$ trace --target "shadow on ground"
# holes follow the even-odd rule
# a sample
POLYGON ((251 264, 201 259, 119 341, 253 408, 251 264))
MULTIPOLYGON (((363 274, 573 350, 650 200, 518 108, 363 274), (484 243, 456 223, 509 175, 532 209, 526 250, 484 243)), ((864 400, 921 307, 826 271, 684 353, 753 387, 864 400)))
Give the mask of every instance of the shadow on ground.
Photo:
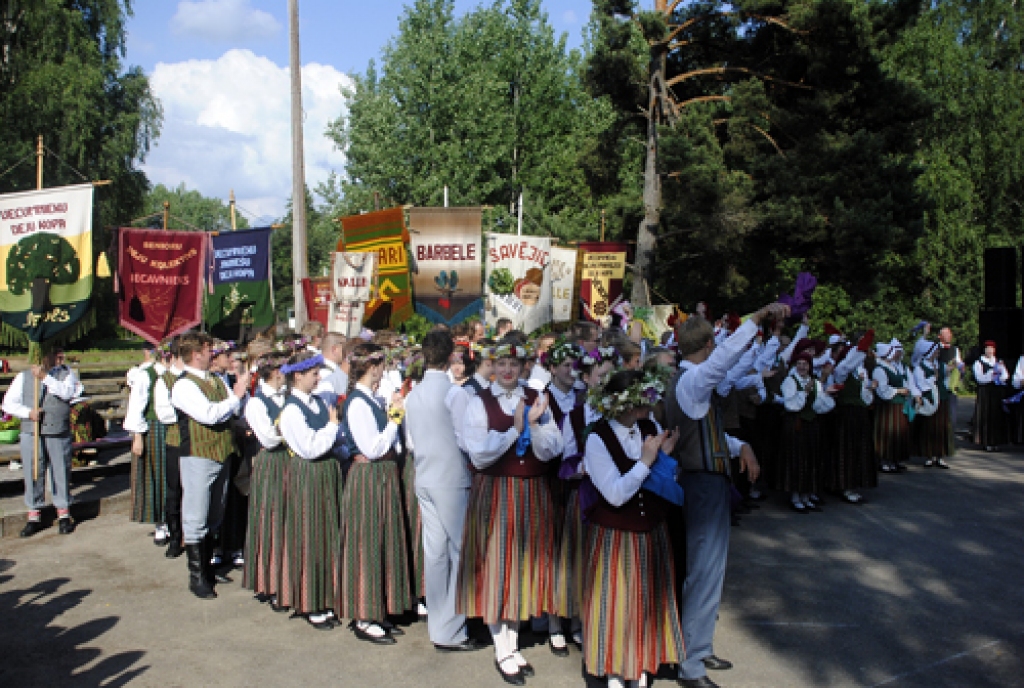
POLYGON ((146 653, 139 651, 130 651, 108 656, 97 662, 102 650, 90 645, 118 623, 118 617, 110 616, 95 619, 77 626, 67 627, 60 624, 60 618, 64 613, 81 605, 92 591, 71 588, 69 578, 54 577, 27 588, 18 588, 14 561, 0 559, 0 658, 0 686, 94 686, 115 687, 125 685, 145 672, 148 666, 136 666, 146 653))

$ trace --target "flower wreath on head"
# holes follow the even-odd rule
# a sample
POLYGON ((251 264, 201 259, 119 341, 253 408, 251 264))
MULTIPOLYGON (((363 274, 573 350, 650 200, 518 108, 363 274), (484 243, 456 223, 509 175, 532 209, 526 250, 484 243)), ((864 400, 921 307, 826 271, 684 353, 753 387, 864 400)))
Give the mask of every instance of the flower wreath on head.
POLYGON ((605 362, 611 362, 615 365, 621 365, 621 357, 615 348, 611 346, 599 347, 589 352, 583 351, 578 360, 578 366, 594 366, 599 365, 605 362))
POLYGON ((489 352, 489 358, 496 360, 503 358, 510 357, 522 360, 528 359, 530 354, 527 347, 522 345, 504 344, 492 348, 489 352))
POLYGON ((594 387, 588 394, 588 403, 597 411, 607 418, 614 418, 627 411, 640 406, 652 406, 662 399, 665 389, 665 384, 661 374, 657 371, 646 371, 642 378, 626 389, 616 393, 606 392, 606 388, 610 377, 601 384, 594 387))
POLYGON ((172 356, 171 351, 171 340, 165 340, 152 350, 163 359, 167 359, 172 356))
POLYGON ((224 341, 211 348, 211 354, 215 357, 221 354, 230 352, 236 349, 235 342, 233 341, 224 341))
POLYGON ((360 356, 355 354, 354 352, 348 356, 349 362, 353 364, 363 364, 368 363, 371 365, 375 365, 380 363, 386 361, 387 356, 384 350, 380 350, 369 354, 360 356))
MULTIPOLYGON (((567 361, 573 361, 574 364, 584 355, 582 348, 575 344, 564 340, 559 340, 548 350, 541 355, 540 362, 544 367, 549 368, 556 367, 567 361)), ((578 372, 578 368, 574 365, 574 372, 578 372)))

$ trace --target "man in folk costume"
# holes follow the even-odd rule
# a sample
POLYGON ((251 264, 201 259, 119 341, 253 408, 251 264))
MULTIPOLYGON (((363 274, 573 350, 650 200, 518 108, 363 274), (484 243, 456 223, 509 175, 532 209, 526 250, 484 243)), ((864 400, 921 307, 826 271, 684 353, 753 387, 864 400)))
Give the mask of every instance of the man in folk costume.
POLYGON ((484 646, 466 635, 466 616, 456 612, 456 598, 462 543, 471 478, 468 463, 458 444, 452 412, 452 401, 465 392, 447 378, 447 368, 453 349, 452 337, 445 332, 434 331, 427 334, 422 342, 425 370, 422 381, 414 387, 406 399, 406 427, 415 451, 415 489, 421 515, 426 597, 431 605, 427 621, 428 635, 438 650, 444 652, 479 650, 484 646))
POLYGON ((228 473, 224 466, 235 451, 231 420, 238 411, 247 392, 247 379, 243 376, 235 382, 234 389, 230 391, 221 378, 209 372, 213 340, 203 333, 190 333, 182 336, 179 342, 179 351, 185 365, 183 374, 174 384, 170 399, 177 410, 180 439, 180 468, 182 488, 182 521, 189 574, 189 590, 202 600, 216 598, 211 560, 213 547, 210 534, 220 526, 224 514, 228 473))
POLYGON ((83 393, 83 387, 73 370, 62 364, 58 365, 58 349, 44 355, 40 364, 18 374, 11 383, 3 399, 3 412, 21 419, 20 448, 25 489, 25 503, 29 510, 27 523, 20 533, 20 537, 29 537, 42 530, 41 511, 45 503, 45 485, 48 468, 50 472, 50 487, 59 521, 59 533, 68 535, 75 529, 70 515, 70 484, 72 468, 72 446, 70 422, 71 400, 83 393), (37 384, 39 392, 36 406, 32 399, 37 384), (38 465, 32 464, 38 450, 38 465), (33 475, 37 471, 38 479, 33 475))
MULTIPOLYGON (((950 425, 954 434, 957 426, 957 412, 958 408, 956 390, 965 367, 959 348, 953 345, 953 334, 951 328, 944 327, 939 330, 938 338, 940 350, 937 361, 944 369, 943 386, 947 389, 949 402, 946 406, 949 418, 950 425)), ((951 444, 950 455, 952 455, 953 448, 951 444)))
POLYGON ((132 501, 131 521, 143 523, 154 523, 154 545, 163 546, 168 543, 170 536, 164 517, 166 473, 165 431, 157 416, 154 397, 157 380, 165 373, 164 355, 168 353, 167 346, 146 351, 145 362, 131 372, 128 378, 130 393, 123 428, 134 435, 131 447, 133 461, 130 485, 132 501))
POLYGON ((750 446, 725 435, 719 409, 712 404, 715 389, 741 357, 765 318, 780 319, 789 316, 789 306, 773 303, 757 311, 718 347, 715 343, 713 327, 703 318, 691 318, 677 327, 676 337, 682 361, 679 372, 667 389, 665 408, 668 428, 679 430, 679 440, 673 453, 680 465, 680 481, 686 495, 684 504, 686 537, 686 572, 682 589, 682 621, 687 657, 680 666, 680 684, 689 688, 713 688, 716 684, 707 677, 706 669, 728 669, 732 664, 716 657, 713 651, 713 638, 724 578, 730 531, 730 456, 739 456, 740 471, 745 471, 752 482, 758 478, 759 466, 750 446))
POLYGON ((876 413, 874 430, 875 440, 875 453, 882 472, 892 473, 905 471, 911 452, 911 441, 909 416, 919 395, 914 387, 910 373, 902 362, 903 348, 898 340, 894 339, 888 344, 880 343, 876 346, 877 364, 871 378, 878 383, 874 392, 879 401, 876 413))
POLYGON ((171 390, 185 369, 178 351, 178 339, 174 338, 167 344, 165 357, 169 357, 167 370, 157 378, 153 386, 153 404, 157 424, 161 426, 164 438, 165 480, 164 520, 166 524, 168 540, 165 558, 177 558, 184 553, 181 511, 182 495, 180 472, 180 436, 177 411, 171 402, 171 390))
POLYGON ((996 355, 996 342, 989 340, 984 343, 984 354, 974 363, 973 372, 978 388, 973 427, 975 444, 982 446, 988 451, 993 451, 1007 441, 1007 420, 1002 407, 1002 403, 1009 377, 1006 366, 996 355))
POLYGON ((471 617, 482 617, 494 639, 497 671, 508 684, 522 685, 535 671, 518 650, 518 622, 553 612, 554 561, 556 544, 555 508, 551 495, 547 463, 562 454, 562 435, 548 409, 548 395, 520 387, 519 379, 528 351, 516 342, 503 342, 495 349, 495 382, 471 400, 467 408, 463 439, 475 469, 464 534, 456 611, 471 617))

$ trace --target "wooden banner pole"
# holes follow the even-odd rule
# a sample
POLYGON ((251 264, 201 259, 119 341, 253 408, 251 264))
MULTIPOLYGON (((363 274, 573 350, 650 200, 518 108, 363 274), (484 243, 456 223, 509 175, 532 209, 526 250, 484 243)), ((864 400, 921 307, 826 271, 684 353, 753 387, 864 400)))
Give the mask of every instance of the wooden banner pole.
POLYGON ((163 204, 163 229, 165 232, 168 228, 170 213, 169 211, 170 205, 169 201, 165 201, 163 204))
MULTIPOLYGON (((34 384, 33 407, 36 413, 37 418, 34 422, 33 463, 32 469, 33 481, 39 480, 39 459, 40 425, 38 418, 39 412, 39 379, 33 375, 34 384)), ((39 135, 37 141, 37 190, 43 189, 43 162, 45 150, 43 140, 43 136, 39 135)))
POLYGON ((235 195, 232 188, 230 191, 230 199, 229 203, 230 211, 230 222, 232 231, 237 230, 236 215, 236 200, 235 195))

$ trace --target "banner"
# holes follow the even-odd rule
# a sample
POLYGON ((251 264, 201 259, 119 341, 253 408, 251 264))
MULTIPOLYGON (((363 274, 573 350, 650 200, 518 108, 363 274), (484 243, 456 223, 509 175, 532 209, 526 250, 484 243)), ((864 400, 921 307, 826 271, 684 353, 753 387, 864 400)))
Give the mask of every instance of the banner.
POLYGON ((366 302, 336 302, 332 301, 329 308, 327 330, 331 332, 339 333, 349 338, 358 336, 362 330, 362 324, 365 310, 366 302))
POLYGON ((0 309, 4 323, 26 333, 31 342, 47 341, 77 323, 88 312, 93 284, 92 218, 93 214, 93 188, 91 183, 73 186, 9 194, 0 196, 0 309))
POLYGON ((212 249, 208 281, 214 291, 205 298, 204 319, 211 334, 222 339, 244 341, 248 338, 241 333, 265 329, 275 323, 270 264, 272 228, 222 232, 211 237, 212 249))
POLYGON ((433 322, 453 325, 479 313, 483 304, 481 293, 481 242, 482 210, 478 208, 414 208, 409 211, 411 240, 410 245, 414 302, 416 312, 433 322))
POLYGON ((628 246, 624 243, 614 242, 586 242, 580 244, 583 265, 580 289, 580 298, 584 316, 588 319, 606 326, 610 325, 612 311, 623 298, 623 284, 628 246))
POLYGON ((120 325, 157 345, 164 339, 186 331, 200 323, 202 314, 202 281, 206 264, 206 252, 209 238, 204 232, 185 232, 128 228, 119 230, 118 271, 120 325))
POLYGON ((406 247, 410 239, 404 223, 404 211, 401 207, 341 218, 342 236, 337 245, 337 252, 373 251, 377 253, 379 282, 377 292, 366 306, 365 325, 372 330, 395 328, 413 314, 406 247))
POLYGON ((553 247, 551 250, 552 322, 567 322, 572 320, 577 257, 578 253, 576 249, 572 249, 553 247))
POLYGON ((328 323, 329 309, 332 299, 330 278, 326 277, 302 279, 302 287, 309 320, 317 320, 326 327, 328 323))
POLYGON ((515 328, 527 334, 551 321, 551 288, 550 277, 551 247, 549 238, 544 237, 489 234, 486 268, 488 297, 486 307, 486 323, 493 326, 501 317, 510 318, 515 328))
POLYGON ((377 254, 370 252, 334 252, 332 266, 332 302, 370 302, 374 285, 374 278, 377 267, 377 254))

